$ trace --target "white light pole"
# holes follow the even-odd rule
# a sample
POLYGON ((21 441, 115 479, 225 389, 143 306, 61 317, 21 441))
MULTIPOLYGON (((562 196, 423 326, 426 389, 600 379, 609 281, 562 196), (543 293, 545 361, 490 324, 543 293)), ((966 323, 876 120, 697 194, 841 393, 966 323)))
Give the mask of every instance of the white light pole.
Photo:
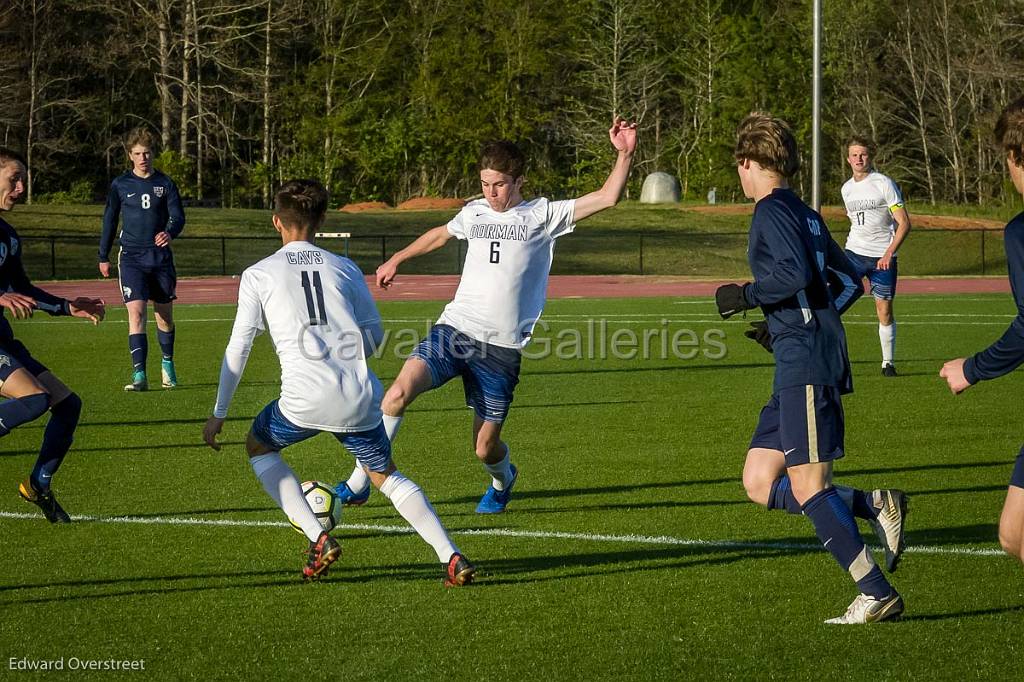
POLYGON ((822 0, 812 0, 813 4, 813 65, 812 88, 812 170, 811 205, 816 210, 820 210, 821 205, 820 188, 821 164, 820 154, 821 104, 821 54, 822 0))

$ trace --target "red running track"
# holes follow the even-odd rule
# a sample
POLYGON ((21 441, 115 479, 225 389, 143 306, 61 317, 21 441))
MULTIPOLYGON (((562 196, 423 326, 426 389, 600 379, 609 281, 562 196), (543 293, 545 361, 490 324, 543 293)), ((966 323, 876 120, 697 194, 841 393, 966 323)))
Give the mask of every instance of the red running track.
MULTIPOLYGON (((611 298, 713 296, 715 289, 726 280, 697 280, 679 277, 643 276, 550 276, 548 294, 550 298, 611 298)), ((388 291, 376 288, 371 278, 366 278, 377 301, 406 301, 449 300, 454 296, 459 280, 459 275, 400 275, 388 291)), ((1007 277, 978 277, 974 278, 901 278, 898 286, 900 294, 945 294, 1010 293, 1007 277)), ((187 304, 236 303, 238 277, 182 278, 178 283, 178 302, 187 304)), ((44 289, 54 294, 68 298, 79 296, 102 298, 109 305, 122 305, 116 280, 82 280, 38 283, 44 289)))

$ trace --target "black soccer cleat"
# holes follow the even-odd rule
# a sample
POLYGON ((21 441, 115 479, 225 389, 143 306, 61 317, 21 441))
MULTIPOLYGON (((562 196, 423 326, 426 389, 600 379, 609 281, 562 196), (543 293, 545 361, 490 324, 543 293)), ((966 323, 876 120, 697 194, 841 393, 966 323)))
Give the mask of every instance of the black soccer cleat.
POLYGON ((316 581, 325 574, 330 565, 340 557, 341 551, 340 544, 325 531, 321 533, 316 542, 311 541, 307 552, 307 562, 302 571, 304 581, 316 581))
POLYGON ((450 558, 446 566, 443 582, 445 587, 462 586, 469 584, 474 580, 476 569, 464 556, 459 553, 455 553, 450 558))
POLYGON ((54 524, 63 524, 71 522, 71 518, 56 500, 52 490, 41 492, 37 491, 31 483, 31 480, 27 480, 19 485, 19 495, 26 501, 34 504, 39 507, 48 521, 54 524))
POLYGON ((883 365, 881 372, 882 376, 887 377, 894 377, 898 376, 894 366, 892 363, 887 363, 883 365))

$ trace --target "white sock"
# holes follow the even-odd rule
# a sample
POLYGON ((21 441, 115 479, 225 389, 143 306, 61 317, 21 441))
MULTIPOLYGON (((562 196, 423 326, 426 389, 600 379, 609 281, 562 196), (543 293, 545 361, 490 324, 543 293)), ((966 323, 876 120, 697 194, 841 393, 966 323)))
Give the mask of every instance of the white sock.
POLYGON ((434 550, 440 563, 447 563, 453 553, 460 552, 452 542, 426 496, 416 483, 406 478, 396 470, 381 485, 380 490, 392 503, 397 511, 434 550))
POLYGON ((368 476, 361 466, 357 463, 346 482, 352 492, 357 494, 361 494, 367 490, 370 484, 370 480, 368 476))
POLYGON ((286 462, 281 457, 277 451, 250 458, 250 464, 265 490, 290 519, 297 523, 309 540, 315 542, 323 531, 322 526, 310 508, 302 492, 300 483, 286 462))
POLYGON ((484 468, 492 475, 492 484, 496 490, 503 491, 508 484, 512 482, 512 476, 510 457, 510 447, 505 443, 505 455, 503 459, 494 464, 483 463, 484 468))
POLYGON ((896 335, 896 324, 894 320, 890 326, 879 324, 879 335, 882 352, 882 365, 893 364, 896 335))
POLYGON ((389 441, 394 442, 403 418, 402 416, 393 416, 385 414, 383 416, 383 424, 389 441))

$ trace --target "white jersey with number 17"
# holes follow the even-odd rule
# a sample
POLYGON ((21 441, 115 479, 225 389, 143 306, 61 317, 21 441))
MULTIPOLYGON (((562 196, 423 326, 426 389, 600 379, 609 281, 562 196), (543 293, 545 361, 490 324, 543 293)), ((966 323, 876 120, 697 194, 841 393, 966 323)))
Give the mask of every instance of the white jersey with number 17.
MULTIPOLYGON (((356 432, 372 429, 381 422, 382 385, 367 364, 364 329, 380 325, 380 317, 361 271, 351 260, 336 255, 307 242, 289 242, 275 253, 245 270, 241 278, 236 319, 225 357, 225 367, 232 357, 246 358, 256 334, 268 329, 281 365, 281 393, 279 407, 283 415, 298 426, 333 432, 356 432)), ((224 416, 233 389, 223 370, 215 415, 224 416)))
POLYGON ((498 346, 513 348, 526 347, 544 307, 555 239, 574 230, 574 200, 558 201, 538 198, 501 212, 493 211, 484 199, 469 202, 447 225, 449 233, 468 244, 464 268, 455 298, 446 307, 437 323, 449 325, 475 339, 498 346))
POLYGON ((890 177, 873 170, 864 179, 857 181, 851 178, 843 185, 841 192, 851 224, 851 229, 846 244, 847 249, 860 255, 881 258, 885 253, 892 241, 896 226, 892 211, 904 206, 904 200, 896 183, 890 177))

